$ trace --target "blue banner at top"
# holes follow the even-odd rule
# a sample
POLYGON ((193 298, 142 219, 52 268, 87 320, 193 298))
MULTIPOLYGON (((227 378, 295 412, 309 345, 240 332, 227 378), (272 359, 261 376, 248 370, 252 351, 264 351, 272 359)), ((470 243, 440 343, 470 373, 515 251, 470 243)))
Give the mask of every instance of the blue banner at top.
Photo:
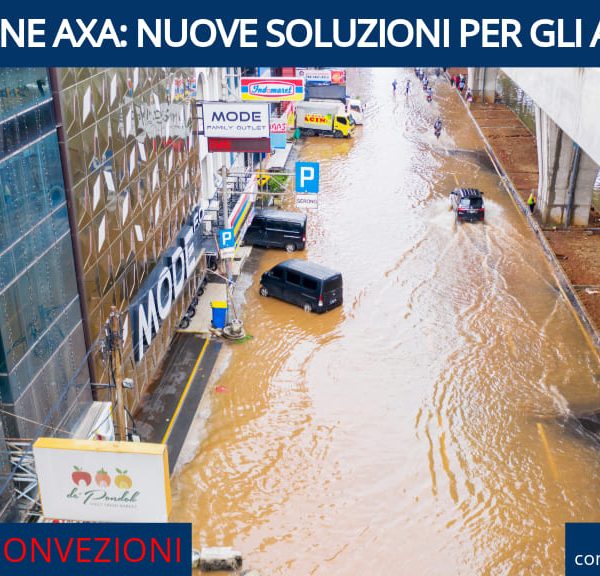
POLYGON ((427 3, 397 4, 376 0, 365 5, 345 4, 342 12, 338 5, 308 0, 280 5, 234 1, 219 4, 195 3, 172 3, 153 6, 145 5, 142 12, 135 3, 107 1, 100 3, 71 3, 61 8, 60 2, 42 3, 36 0, 23 3, 4 3, 0 17, 0 65, 5 66, 252 66, 263 64, 271 67, 288 66, 597 66, 600 61, 600 18, 594 3, 523 2, 509 1, 491 3, 469 0, 454 4, 433 0, 427 3))

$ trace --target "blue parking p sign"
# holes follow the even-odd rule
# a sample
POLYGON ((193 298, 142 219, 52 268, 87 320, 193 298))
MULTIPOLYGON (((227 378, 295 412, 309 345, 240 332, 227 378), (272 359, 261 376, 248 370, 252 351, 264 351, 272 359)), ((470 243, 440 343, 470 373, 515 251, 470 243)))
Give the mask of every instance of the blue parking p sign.
POLYGON ((224 249, 231 248, 235 247, 235 238, 234 229, 230 228, 231 229, 219 229, 219 247, 221 250, 224 249))
POLYGON ((319 162, 296 162, 296 192, 303 193, 319 193, 319 162))

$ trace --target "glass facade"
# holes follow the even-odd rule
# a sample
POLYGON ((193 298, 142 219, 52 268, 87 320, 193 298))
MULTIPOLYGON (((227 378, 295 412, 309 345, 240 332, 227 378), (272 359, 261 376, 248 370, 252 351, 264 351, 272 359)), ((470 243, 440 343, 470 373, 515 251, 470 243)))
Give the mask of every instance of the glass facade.
MULTIPOLYGON (((140 362, 134 362, 128 312, 129 304, 166 250, 172 246, 193 207, 200 203, 200 167, 199 140, 195 133, 195 101, 197 87, 193 69, 139 68, 66 68, 57 70, 61 109, 68 157, 69 185, 76 213, 78 241, 81 248, 84 286, 91 340, 99 338, 113 304, 123 313, 125 338, 125 376, 135 379, 135 391, 129 392, 128 403, 132 408, 154 375, 169 345, 175 329, 196 288, 195 277, 185 289, 140 362)), ((106 383, 110 381, 100 354, 93 358, 96 380, 106 383)))
POLYGON ((57 135, 47 71, 43 69, 0 69, 0 402, 3 407, 2 421, 5 436, 31 438, 42 432, 59 435, 76 421, 91 399, 80 308, 57 135), (16 417, 7 416, 6 412, 15 413, 16 417))

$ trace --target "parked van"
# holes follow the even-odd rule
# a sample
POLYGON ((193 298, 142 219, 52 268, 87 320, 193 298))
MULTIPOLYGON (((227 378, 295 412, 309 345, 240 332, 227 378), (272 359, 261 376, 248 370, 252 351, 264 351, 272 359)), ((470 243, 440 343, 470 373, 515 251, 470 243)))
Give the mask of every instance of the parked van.
POLYGON ((262 275, 259 292, 263 297, 271 296, 302 307, 305 311, 321 313, 341 305, 343 301, 343 288, 342 275, 338 272, 305 260, 291 259, 277 265, 262 275))
POLYGON ((306 228, 307 218, 305 214, 284 211, 273 209, 256 210, 251 224, 248 228, 244 237, 244 243, 269 248, 283 248, 290 252, 304 249, 306 241, 306 228))

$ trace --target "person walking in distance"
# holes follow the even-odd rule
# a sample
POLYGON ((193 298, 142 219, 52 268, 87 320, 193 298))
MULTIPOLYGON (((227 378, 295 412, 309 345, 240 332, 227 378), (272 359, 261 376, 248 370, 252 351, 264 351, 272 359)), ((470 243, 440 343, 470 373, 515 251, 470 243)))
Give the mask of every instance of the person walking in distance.
POLYGON ((531 214, 533 214, 535 209, 536 204, 536 200, 535 196, 533 192, 532 191, 527 201, 530 211, 531 214))
POLYGON ((394 96, 396 93, 397 85, 397 81, 395 78, 392 83, 393 91, 394 96))
POLYGON ((411 84, 411 80, 409 78, 406 82, 405 90, 405 94, 407 97, 409 96, 411 84))

